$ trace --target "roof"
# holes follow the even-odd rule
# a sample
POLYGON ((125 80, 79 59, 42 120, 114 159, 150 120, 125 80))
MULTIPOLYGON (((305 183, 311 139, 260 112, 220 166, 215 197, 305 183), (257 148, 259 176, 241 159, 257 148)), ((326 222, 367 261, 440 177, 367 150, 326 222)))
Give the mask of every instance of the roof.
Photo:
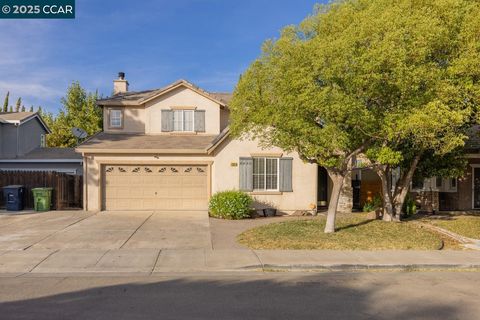
POLYGON ((75 159, 82 160, 81 154, 75 152, 75 148, 37 148, 20 158, 27 159, 75 159))
POLYGON ((101 132, 87 140, 78 146, 76 150, 80 152, 111 153, 127 153, 131 152, 136 153, 205 153, 216 137, 215 135, 157 135, 135 134, 122 134, 101 132))
POLYGON ((64 162, 83 162, 82 154, 76 153, 74 148, 43 148, 39 147, 24 155, 13 158, 7 159, 1 159, 0 162, 64 162))
POLYGON ((229 127, 226 127, 220 134, 215 137, 215 138, 208 147, 207 149, 208 153, 210 153, 222 142, 229 136, 229 131, 230 133, 229 127))
POLYGON ((48 133, 52 133, 48 127, 43 120, 38 112, 0 112, 0 122, 2 123, 15 124, 22 124, 33 119, 37 118, 38 120, 48 133))
POLYGON ((215 97, 219 100, 224 102, 228 105, 232 99, 233 95, 232 93, 220 92, 212 92, 211 95, 215 97))
POLYGON ((223 106, 227 106, 231 99, 231 93, 211 93, 206 91, 183 79, 180 79, 169 85, 159 89, 150 90, 134 92, 129 92, 119 93, 107 98, 97 100, 97 105, 101 106, 110 105, 140 105, 145 103, 181 86, 186 87, 223 106))
POLYGON ((23 121, 36 114, 38 114, 35 112, 0 112, 0 119, 1 119, 7 122, 14 121, 23 121))

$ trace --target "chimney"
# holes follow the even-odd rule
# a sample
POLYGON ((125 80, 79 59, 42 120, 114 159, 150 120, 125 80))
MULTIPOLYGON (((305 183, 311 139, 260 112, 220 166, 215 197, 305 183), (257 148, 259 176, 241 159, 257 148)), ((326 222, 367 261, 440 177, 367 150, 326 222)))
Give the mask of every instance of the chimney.
POLYGON ((129 84, 127 80, 125 80, 125 73, 123 72, 119 72, 118 75, 118 79, 114 80, 114 90, 113 88, 114 94, 115 94, 127 92, 129 84))

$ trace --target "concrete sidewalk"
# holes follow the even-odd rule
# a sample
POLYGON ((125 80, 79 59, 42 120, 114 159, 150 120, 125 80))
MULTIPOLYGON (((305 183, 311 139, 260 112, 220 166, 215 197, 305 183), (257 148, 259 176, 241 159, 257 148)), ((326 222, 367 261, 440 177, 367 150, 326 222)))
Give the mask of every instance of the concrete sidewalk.
POLYGON ((28 250, 13 250, 0 252, 0 274, 8 276, 26 274, 56 274, 111 273, 120 274, 124 273, 151 274, 180 272, 264 271, 283 270, 294 271, 317 270, 329 270, 390 269, 404 270, 421 269, 465 269, 480 268, 480 252, 476 251, 337 251, 309 250, 246 250, 241 249, 229 250, 187 249, 169 249, 165 250, 153 249, 69 249, 59 250, 37 249, 32 248, 28 250))

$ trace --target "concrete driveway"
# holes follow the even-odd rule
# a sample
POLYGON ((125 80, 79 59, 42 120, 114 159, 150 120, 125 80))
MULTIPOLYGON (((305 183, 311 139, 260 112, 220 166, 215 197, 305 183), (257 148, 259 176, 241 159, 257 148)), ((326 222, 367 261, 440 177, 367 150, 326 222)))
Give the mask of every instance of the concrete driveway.
POLYGON ((211 248, 208 212, 188 212, 134 211, 89 213, 82 211, 51 211, 51 212, 23 215, 0 215, 0 250, 54 249, 52 250, 70 249, 188 249, 211 248))

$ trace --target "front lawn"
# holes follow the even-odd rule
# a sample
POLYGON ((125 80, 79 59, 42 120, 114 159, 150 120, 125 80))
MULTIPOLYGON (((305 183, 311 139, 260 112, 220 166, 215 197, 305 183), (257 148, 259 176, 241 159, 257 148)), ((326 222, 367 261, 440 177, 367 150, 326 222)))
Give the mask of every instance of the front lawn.
POLYGON ((239 242, 253 249, 316 249, 339 250, 385 250, 389 249, 402 250, 436 250, 442 247, 442 239, 444 243, 444 248, 451 249, 458 249, 458 243, 442 235, 409 222, 394 223, 368 219, 365 214, 353 214, 338 217, 336 226, 338 231, 330 235, 323 232, 326 220, 324 216, 309 220, 297 220, 270 224, 245 231, 238 236, 239 242))
POLYGON ((427 222, 439 227, 460 235, 466 237, 476 239, 480 239, 480 215, 459 215, 452 214, 446 215, 437 216, 429 218, 425 218, 423 221, 427 222))

